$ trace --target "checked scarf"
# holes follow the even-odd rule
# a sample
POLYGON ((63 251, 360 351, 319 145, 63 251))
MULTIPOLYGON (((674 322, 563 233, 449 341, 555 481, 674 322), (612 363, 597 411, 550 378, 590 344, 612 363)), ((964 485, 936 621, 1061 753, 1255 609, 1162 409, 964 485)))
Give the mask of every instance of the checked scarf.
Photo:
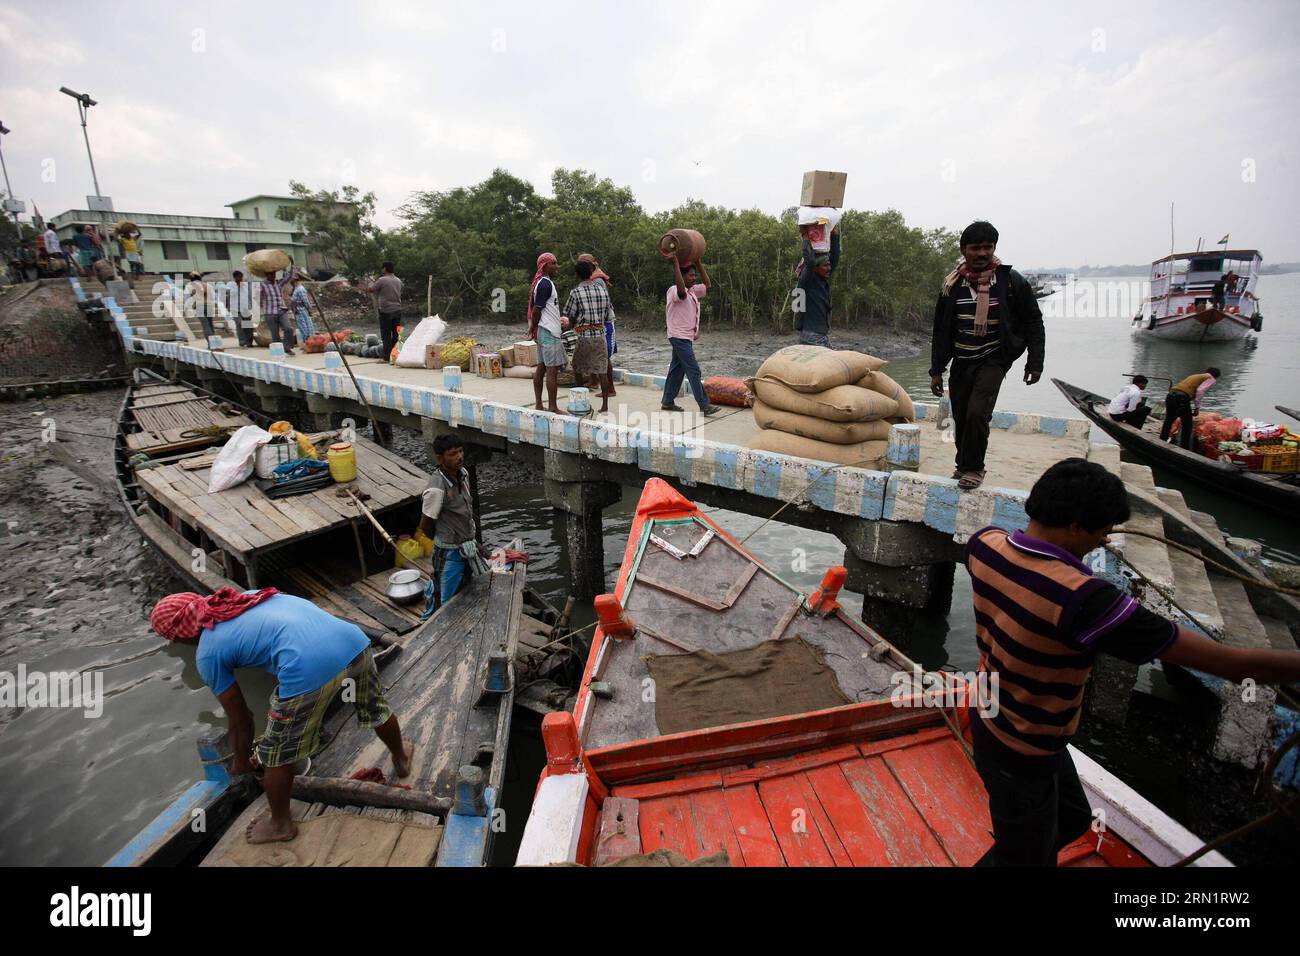
POLYGON ((980 272, 974 271, 964 259, 959 263, 957 268, 944 279, 944 292, 948 294, 959 278, 965 280, 976 293, 976 312, 974 320, 974 334, 981 337, 988 334, 988 318, 991 284, 998 268, 1002 264, 995 255, 991 260, 987 270, 980 272))

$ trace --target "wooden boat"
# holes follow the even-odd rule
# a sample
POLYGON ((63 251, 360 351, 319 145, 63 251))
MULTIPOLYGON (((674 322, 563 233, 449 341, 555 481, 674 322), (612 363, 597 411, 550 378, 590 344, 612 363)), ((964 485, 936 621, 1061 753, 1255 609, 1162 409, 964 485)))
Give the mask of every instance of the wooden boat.
MULTIPOLYGON (((600 864, 667 849, 694 861, 724 851, 731 866, 973 865, 992 844, 985 789, 969 758, 965 700, 971 684, 956 675, 919 678, 919 668, 878 633, 847 616, 836 600, 845 569, 833 567, 810 597, 783 581, 694 505, 657 478, 648 480, 638 506, 615 593, 597 600, 600 619, 574 712, 551 714, 542 721, 547 760, 516 861, 517 865, 600 864), (808 656, 821 666, 782 673, 784 693, 749 692, 733 652, 759 652, 774 661, 808 656), (805 710, 810 688, 830 679, 845 703, 805 710), (711 723, 711 715, 747 713, 753 718, 711 723)), ((1199 849, 1202 842, 1077 750, 1071 753, 1093 806, 1104 809, 1106 825, 1061 851, 1060 863, 1078 866, 1168 865, 1199 849)), ((1224 866, 1224 857, 1211 852, 1198 863, 1224 866)))
POLYGON ((1300 510, 1300 485, 1295 474, 1254 472, 1245 470, 1231 463, 1224 463, 1159 439, 1160 422, 1149 419, 1142 430, 1111 419, 1108 412, 1109 399, 1057 379, 1052 380, 1075 408, 1123 447, 1153 464, 1176 471, 1244 504, 1256 506, 1293 518, 1300 510))
MULTIPOLYGON (((357 727, 349 706, 334 707, 324 739, 331 741, 299 781, 309 799, 294 802, 294 816, 305 821, 325 816, 340 818, 314 827, 312 840, 251 848, 241 838, 248 820, 266 809, 255 785, 230 779, 224 734, 211 734, 198 742, 205 775, 114 856, 109 865, 128 866, 188 863, 304 865, 480 865, 487 860, 494 831, 490 819, 505 769, 514 688, 511 670, 525 608, 525 565, 494 555, 494 568, 423 623, 421 605, 400 607, 385 597, 395 555, 353 504, 330 487, 287 498, 270 499, 251 482, 215 494, 207 491, 213 444, 224 436, 192 433, 206 425, 238 427, 260 416, 225 404, 197 387, 172 385, 148 376, 129 389, 120 420, 118 467, 122 498, 136 527, 190 585, 203 593, 223 587, 279 587, 359 625, 377 645, 388 699, 415 751, 411 792, 349 780, 353 774, 386 764, 386 752, 371 730, 357 727)), ((353 437, 359 476, 346 487, 369 498, 369 509, 396 528, 413 526, 428 475, 372 442, 353 437)))
POLYGON ((1151 263, 1151 294, 1143 303, 1133 321, 1135 333, 1165 340, 1201 343, 1231 341, 1262 329, 1262 314, 1256 290, 1262 258, 1256 249, 1204 251, 1172 254, 1151 263), (1211 298, 1215 283, 1234 272, 1237 277, 1234 287, 1226 291, 1222 307, 1216 307, 1211 298))

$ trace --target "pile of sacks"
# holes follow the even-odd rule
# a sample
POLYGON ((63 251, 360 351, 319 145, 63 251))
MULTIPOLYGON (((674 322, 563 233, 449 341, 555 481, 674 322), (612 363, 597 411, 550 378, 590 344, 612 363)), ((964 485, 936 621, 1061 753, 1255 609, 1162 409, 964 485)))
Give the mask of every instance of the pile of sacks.
POLYGON ((883 372, 886 361, 856 351, 838 351, 819 346, 797 345, 782 349, 768 358, 746 383, 754 395, 753 414, 762 431, 747 444, 750 448, 840 464, 871 468, 885 459, 891 424, 915 421, 914 403, 901 386, 883 372))

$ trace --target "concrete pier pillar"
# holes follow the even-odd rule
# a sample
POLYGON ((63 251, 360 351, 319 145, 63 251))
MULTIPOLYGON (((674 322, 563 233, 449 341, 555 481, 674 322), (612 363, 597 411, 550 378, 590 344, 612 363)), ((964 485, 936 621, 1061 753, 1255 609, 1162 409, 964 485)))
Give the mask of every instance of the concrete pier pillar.
POLYGON ((604 508, 621 500, 621 488, 617 483, 588 477, 584 456, 547 449, 544 456, 544 484, 547 498, 552 507, 561 512, 565 552, 569 564, 572 593, 580 600, 589 600, 607 591, 604 573, 603 526, 602 513, 604 508))
POLYGON ((900 470, 915 471, 919 469, 921 454, 921 433, 920 426, 913 424, 895 424, 890 427, 886 459, 889 471, 900 470))

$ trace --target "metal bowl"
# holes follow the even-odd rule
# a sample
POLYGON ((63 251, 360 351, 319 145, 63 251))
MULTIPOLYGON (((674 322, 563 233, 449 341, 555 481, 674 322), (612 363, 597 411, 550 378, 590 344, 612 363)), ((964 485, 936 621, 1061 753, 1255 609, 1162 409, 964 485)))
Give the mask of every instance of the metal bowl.
POLYGON ((390 575, 388 587, 386 592, 389 599, 399 606, 404 606, 414 604, 424 599, 425 593, 425 578, 419 570, 413 569, 402 569, 390 575))

